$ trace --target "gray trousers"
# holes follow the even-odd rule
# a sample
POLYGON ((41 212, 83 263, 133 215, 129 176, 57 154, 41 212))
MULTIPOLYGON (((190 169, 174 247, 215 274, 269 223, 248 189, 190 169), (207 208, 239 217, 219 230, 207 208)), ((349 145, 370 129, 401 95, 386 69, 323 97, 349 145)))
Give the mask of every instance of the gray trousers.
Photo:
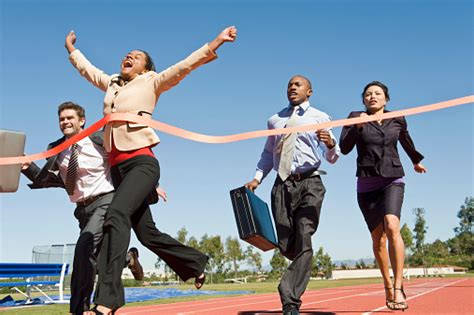
POLYGON ((75 210, 74 214, 79 222, 80 234, 76 244, 73 263, 73 270, 71 280, 71 289, 70 312, 76 314, 80 314, 90 309, 91 295, 94 286, 94 282, 97 271, 97 259, 103 237, 103 226, 107 210, 115 194, 112 192, 103 196, 91 204, 85 207, 79 206, 75 210))
POLYGON ((278 176, 272 189, 271 198, 272 212, 277 232, 279 249, 283 255, 292 261, 287 270, 283 275, 278 288, 282 305, 285 311, 294 308, 299 309, 302 303, 301 297, 306 289, 311 273, 313 251, 311 237, 316 232, 319 222, 320 212, 324 195, 326 190, 321 180, 320 176, 311 177, 298 181, 286 180, 284 183, 278 176))

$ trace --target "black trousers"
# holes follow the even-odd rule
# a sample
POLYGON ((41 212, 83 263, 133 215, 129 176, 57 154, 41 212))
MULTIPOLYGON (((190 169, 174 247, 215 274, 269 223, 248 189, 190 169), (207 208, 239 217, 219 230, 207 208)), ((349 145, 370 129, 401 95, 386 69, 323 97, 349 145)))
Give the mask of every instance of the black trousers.
POLYGON ((112 309, 117 309, 125 304, 124 291, 121 279, 123 265, 130 239, 130 229, 133 228, 140 242, 166 262, 177 274, 184 281, 190 278, 199 276, 204 270, 208 259, 206 255, 190 247, 183 245, 167 234, 161 232, 156 228, 146 197, 158 182, 160 175, 159 163, 155 158, 148 156, 137 156, 116 165, 111 169, 112 177, 116 192, 113 200, 107 212, 104 228, 104 239, 99 256, 99 277, 94 300, 95 304, 103 305, 112 309))
POLYGON ((75 210, 74 214, 79 222, 80 234, 76 243, 73 264, 73 270, 71 278, 71 288, 70 313, 76 314, 80 314, 90 309, 91 294, 93 290, 95 277, 97 270, 97 259, 103 237, 103 226, 106 213, 113 196, 113 192, 105 195, 86 207, 78 206, 75 210))
POLYGON ((300 181, 296 181, 286 180, 284 183, 278 176, 272 189, 271 200, 273 215, 277 232, 279 249, 283 255, 292 261, 288 268, 282 277, 278 288, 282 305, 285 311, 294 308, 299 309, 302 303, 301 298, 305 290, 310 279, 313 253, 311 237, 316 232, 319 222, 320 212, 324 195, 326 190, 319 176, 307 178, 300 181))

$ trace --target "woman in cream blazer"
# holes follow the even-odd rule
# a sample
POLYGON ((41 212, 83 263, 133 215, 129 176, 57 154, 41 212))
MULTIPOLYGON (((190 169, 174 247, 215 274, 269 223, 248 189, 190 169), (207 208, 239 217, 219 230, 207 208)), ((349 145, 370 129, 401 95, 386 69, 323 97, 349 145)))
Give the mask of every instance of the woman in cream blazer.
MULTIPOLYGON (((109 314, 125 304, 124 293, 121 277, 125 257, 130 239, 131 226, 154 224, 145 198, 157 185, 160 175, 160 168, 151 148, 161 142, 151 127, 125 122, 112 122, 106 125, 104 135, 104 145, 109 154, 109 163, 116 192, 115 196, 109 208, 104 226, 104 239, 99 258, 99 278, 94 299, 96 306, 93 311, 97 314, 109 314)), ((189 73, 200 66, 217 58, 215 51, 225 42, 233 42, 237 34, 236 28, 232 26, 225 29, 212 41, 194 52, 183 60, 161 72, 155 72, 153 61, 145 51, 133 50, 122 59, 120 74, 109 75, 92 65, 80 51, 75 48, 76 36, 72 31, 67 35, 65 46, 69 54, 70 61, 80 74, 98 88, 105 92, 103 111, 105 115, 112 113, 131 113, 139 115, 151 115, 161 94, 176 85, 189 73)), ((195 265, 194 270, 201 270, 192 274, 180 274, 184 281, 194 276, 196 288, 200 288, 205 281, 204 268, 207 258, 204 254, 187 256, 190 265, 195 265)))

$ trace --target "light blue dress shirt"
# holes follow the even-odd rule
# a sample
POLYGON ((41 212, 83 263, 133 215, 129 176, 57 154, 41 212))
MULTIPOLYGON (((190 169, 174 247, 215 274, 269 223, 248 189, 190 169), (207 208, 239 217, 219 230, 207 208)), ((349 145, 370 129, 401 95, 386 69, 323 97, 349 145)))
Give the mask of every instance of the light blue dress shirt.
MULTIPOLYGON (((319 169, 321 162, 320 151, 325 159, 332 164, 336 162, 340 154, 340 149, 330 128, 329 132, 336 145, 329 150, 324 143, 318 140, 315 131, 301 132, 297 134, 296 142, 291 167, 291 174, 306 172, 319 169)), ((280 160, 280 154, 277 149, 280 142, 284 135, 278 135, 274 136, 269 136, 266 141, 260 160, 257 165, 255 177, 260 183, 273 168, 277 173, 280 160)), ((330 121, 330 117, 325 113, 310 106, 308 101, 298 105, 297 113, 297 126, 322 123, 330 121)), ((290 105, 271 117, 267 123, 269 129, 273 129, 284 128, 293 110, 293 106, 290 105)))

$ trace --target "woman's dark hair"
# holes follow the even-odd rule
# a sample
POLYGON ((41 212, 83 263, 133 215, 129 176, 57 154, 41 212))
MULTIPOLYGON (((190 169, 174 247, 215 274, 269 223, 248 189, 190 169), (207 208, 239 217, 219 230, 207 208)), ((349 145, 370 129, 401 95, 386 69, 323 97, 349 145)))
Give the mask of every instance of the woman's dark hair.
POLYGON ((146 62, 145 69, 147 69, 149 71, 156 71, 154 63, 152 59, 148 53, 149 52, 147 52, 143 50, 137 50, 144 54, 146 58, 146 62))
POLYGON ((376 86, 380 87, 383 91, 385 95, 386 99, 386 101, 389 101, 390 99, 388 87, 384 84, 378 81, 373 81, 371 82, 365 86, 361 95, 363 102, 364 100, 365 94, 368 88, 372 86, 376 86))

